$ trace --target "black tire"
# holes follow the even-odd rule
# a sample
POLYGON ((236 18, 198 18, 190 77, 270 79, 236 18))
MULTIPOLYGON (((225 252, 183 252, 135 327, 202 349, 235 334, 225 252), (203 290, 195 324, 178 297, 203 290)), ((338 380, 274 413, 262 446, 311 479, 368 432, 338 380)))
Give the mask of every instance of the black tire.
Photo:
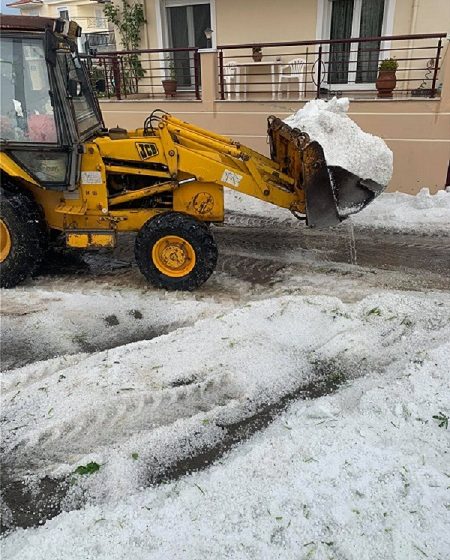
POLYGON ((159 215, 147 221, 138 233, 135 244, 135 259, 140 270, 150 283, 156 287, 168 290, 177 290, 192 291, 202 285, 212 274, 216 266, 218 254, 217 247, 213 237, 206 225, 194 218, 180 213, 171 212, 159 215), (180 277, 174 277, 164 273, 154 262, 153 253, 155 245, 167 236, 176 236, 182 238, 195 251, 195 264, 190 272, 180 277))
POLYGON ((42 260, 46 244, 46 231, 41 214, 37 205, 29 195, 22 192, 17 188, 1 188, 0 207, 0 217, 7 229, 10 237, 11 247, 8 254, 0 265, 0 287, 5 288, 14 287, 37 270, 42 260))

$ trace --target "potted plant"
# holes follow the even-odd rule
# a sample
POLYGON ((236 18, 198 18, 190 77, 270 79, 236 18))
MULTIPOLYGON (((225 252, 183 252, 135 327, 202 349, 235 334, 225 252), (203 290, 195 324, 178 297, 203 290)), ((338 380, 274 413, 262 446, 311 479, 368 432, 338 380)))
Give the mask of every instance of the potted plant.
POLYGON ((378 98, 391 98, 393 97, 392 93, 396 86, 396 71, 398 67, 398 63, 393 57, 388 59, 382 60, 379 66, 379 72, 378 77, 376 81, 376 87, 378 91, 378 98))
POLYGON ((260 46, 256 46, 252 48, 252 56, 254 61, 256 62, 260 62, 262 59, 262 49, 260 46))
POLYGON ((168 77, 162 81, 162 83, 166 97, 172 97, 176 96, 177 86, 177 82, 174 61, 169 57, 165 60, 167 60, 167 71, 168 77))

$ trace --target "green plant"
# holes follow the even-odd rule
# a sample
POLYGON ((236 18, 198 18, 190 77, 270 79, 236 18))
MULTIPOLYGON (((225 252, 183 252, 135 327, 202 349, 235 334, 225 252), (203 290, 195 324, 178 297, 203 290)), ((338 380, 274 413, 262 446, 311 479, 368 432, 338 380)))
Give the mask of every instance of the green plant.
POLYGON ((433 416, 432 418, 438 422, 438 426, 447 429, 448 427, 449 421, 449 417, 443 413, 441 412, 439 412, 439 414, 433 416))
POLYGON ((381 312, 380 308, 376 307, 369 310, 366 315, 368 316, 372 315, 381 316, 382 312, 381 312))
POLYGON ((96 472, 100 469, 100 465, 95 462, 91 462, 86 465, 81 465, 76 468, 74 472, 75 474, 82 475, 88 475, 92 474, 96 472))
POLYGON ((139 3, 131 4, 125 0, 121 0, 122 7, 120 8, 112 2, 104 4, 104 14, 108 22, 114 25, 118 29, 124 50, 136 50, 140 47, 141 34, 141 28, 145 21, 143 5, 139 3))
MULTIPOLYGON (((104 14, 108 22, 114 25, 117 29, 119 33, 123 49, 127 51, 138 50, 140 45, 141 37, 141 28, 146 21, 144 15, 144 9, 142 4, 138 3, 131 4, 126 0, 121 0, 121 8, 111 2, 105 3, 104 8, 104 14)), ((137 54, 131 54, 123 58, 126 66, 124 73, 125 80, 127 77, 141 79, 145 73, 137 54)))
POLYGON ((168 77, 165 79, 176 80, 176 77, 175 64, 171 56, 168 56, 164 58, 167 62, 167 66, 166 66, 168 77))
POLYGON ((385 59, 381 61, 379 67, 379 71, 396 71, 398 68, 398 64, 397 60, 393 58, 388 58, 390 59, 385 59))

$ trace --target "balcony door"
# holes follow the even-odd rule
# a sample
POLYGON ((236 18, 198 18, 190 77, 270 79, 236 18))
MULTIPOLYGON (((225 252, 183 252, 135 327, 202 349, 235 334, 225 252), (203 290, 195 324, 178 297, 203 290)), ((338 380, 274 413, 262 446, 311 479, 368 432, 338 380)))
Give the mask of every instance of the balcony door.
MULTIPOLYGON (((385 28, 388 0, 328 0, 328 14, 324 14, 328 25, 327 39, 349 39, 353 37, 368 38, 381 36, 385 28)), ((329 48, 327 76, 327 83, 332 85, 373 84, 376 80, 379 61, 381 44, 379 39, 362 43, 331 44, 329 48)))
MULTIPOLYGON (((174 0, 167 0, 166 5, 167 34, 170 48, 187 48, 192 47, 203 48, 207 48, 207 42, 204 31, 211 26, 211 15, 210 2, 205 0, 199 2, 195 0, 186 1, 174 0)), ((194 62, 192 53, 182 51, 173 53, 173 65, 179 88, 189 88, 193 86, 194 82, 194 62)))

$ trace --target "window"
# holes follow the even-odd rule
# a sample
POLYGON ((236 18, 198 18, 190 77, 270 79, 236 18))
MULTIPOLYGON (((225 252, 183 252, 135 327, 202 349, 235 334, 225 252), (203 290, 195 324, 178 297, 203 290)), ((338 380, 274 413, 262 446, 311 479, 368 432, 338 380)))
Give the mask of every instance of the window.
POLYGON ((101 9, 97 9, 99 8, 95 9, 95 24, 97 28, 101 28, 106 27, 106 21, 103 10, 100 8, 101 9))
MULTIPOLYGON (((211 9, 209 1, 167 0, 165 5, 166 9, 167 33, 170 48, 186 48, 190 47, 207 48, 207 42, 204 30, 211 26, 211 9)), ((193 83, 193 65, 192 54, 185 52, 176 52, 173 56, 174 69, 179 86, 190 87, 193 83)))
POLYGON ((0 66, 2 89, 1 102, 1 135, 2 139, 15 142, 24 142, 57 143, 57 134, 54 114, 49 91, 49 81, 42 39, 26 39, 2 37, 0 43, 0 66))
POLYGON ((77 56, 69 53, 58 53, 58 60, 65 83, 66 89, 70 94, 76 124, 80 136, 84 135, 101 124, 98 119, 94 101, 92 94, 87 85, 87 77, 81 62, 77 56))
POLYGON ((9 153, 16 159, 33 175, 44 183, 55 183, 60 184, 66 182, 66 178, 68 167, 69 156, 67 152, 59 151, 49 151, 45 150, 39 151, 33 151, 13 150, 9 153))
POLYGON ((63 19, 68 21, 69 19, 69 12, 67 8, 58 8, 58 13, 59 17, 63 19))
MULTIPOLYGON (((367 38, 383 36, 388 16, 388 9, 392 0, 322 0, 325 4, 324 22, 327 28, 323 38, 336 39, 349 39, 353 37, 367 38)), ((360 43, 339 43, 330 45, 328 63, 329 61, 327 80, 329 84, 372 83, 376 81, 381 42, 377 40, 360 43)))

